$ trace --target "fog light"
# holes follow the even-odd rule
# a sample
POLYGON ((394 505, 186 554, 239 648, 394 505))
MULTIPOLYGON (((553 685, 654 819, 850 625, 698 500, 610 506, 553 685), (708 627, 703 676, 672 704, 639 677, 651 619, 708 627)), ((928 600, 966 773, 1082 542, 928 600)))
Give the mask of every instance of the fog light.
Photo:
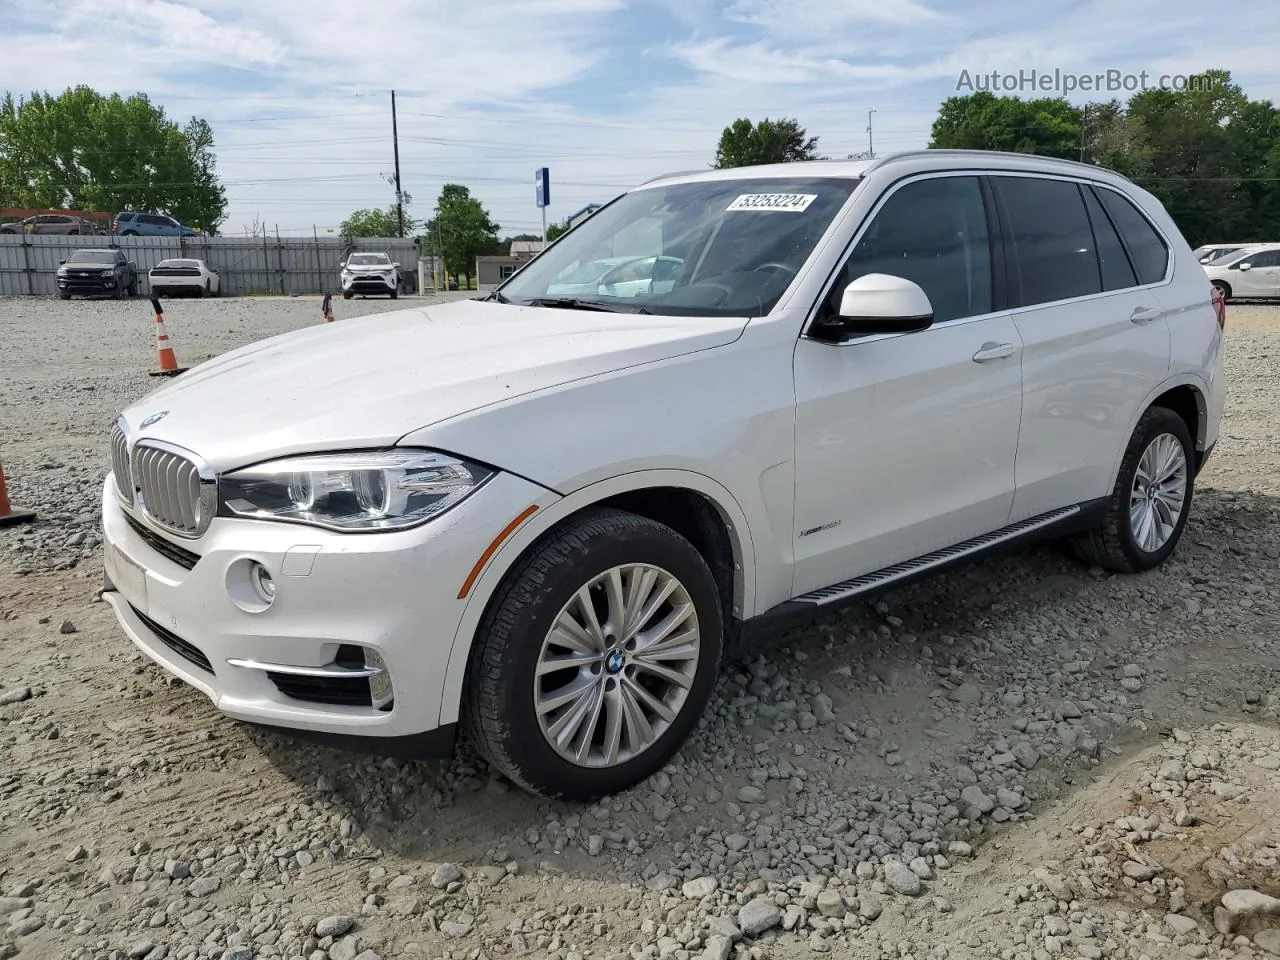
POLYGON ((377 650, 367 646, 364 650, 364 657, 366 666, 382 670, 382 672, 371 677, 369 681, 372 705, 377 708, 383 709, 389 706, 393 698, 393 689, 390 675, 385 662, 377 650))
POLYGON ((276 588, 272 576, 266 567, 255 561, 251 565, 250 579, 255 591, 262 602, 269 605, 274 600, 276 588))

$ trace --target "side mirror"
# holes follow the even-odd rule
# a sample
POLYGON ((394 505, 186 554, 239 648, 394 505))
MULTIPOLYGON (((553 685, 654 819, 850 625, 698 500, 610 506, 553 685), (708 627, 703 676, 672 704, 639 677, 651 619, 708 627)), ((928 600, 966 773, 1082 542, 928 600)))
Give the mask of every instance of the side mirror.
POLYGON ((66 259, 60 259, 59 261, 59 265, 64 265, 68 262, 67 261, 66 259))
POLYGON ((1238 265, 1238 269, 1242 271, 1246 271, 1252 268, 1252 264, 1247 262, 1238 265))
POLYGON ((398 268, 402 265, 398 262, 394 262, 392 267, 398 268))
POLYGON ((843 292, 838 316, 829 319, 821 326, 839 335, 839 339, 858 335, 908 333, 918 332, 929 328, 933 322, 933 309, 927 295, 919 285, 907 279, 886 274, 873 273, 862 276, 851 282, 843 292))

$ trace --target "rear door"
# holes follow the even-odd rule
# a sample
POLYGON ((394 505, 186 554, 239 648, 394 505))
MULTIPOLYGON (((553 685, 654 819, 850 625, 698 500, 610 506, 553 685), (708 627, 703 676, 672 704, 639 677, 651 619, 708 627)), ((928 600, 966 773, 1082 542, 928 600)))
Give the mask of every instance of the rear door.
POLYGON ((1171 344, 1161 291, 1170 272, 1169 246, 1134 207, 1112 190, 1065 178, 1036 175, 1002 174, 991 178, 1004 229, 1006 264, 1014 321, 1023 344, 1023 391, 1020 433, 1015 468, 1016 491, 1011 522, 1108 495, 1113 481, 1113 468, 1139 406, 1168 373, 1171 344), (1116 219, 1137 218, 1146 230, 1140 241, 1137 227, 1131 224, 1134 244, 1128 245, 1116 219))

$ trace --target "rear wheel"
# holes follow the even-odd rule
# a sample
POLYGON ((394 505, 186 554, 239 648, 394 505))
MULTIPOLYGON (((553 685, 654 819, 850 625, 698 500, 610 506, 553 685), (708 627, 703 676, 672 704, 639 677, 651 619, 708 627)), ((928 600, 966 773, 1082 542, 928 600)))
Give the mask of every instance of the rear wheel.
POLYGON ((1220 290, 1225 299, 1231 299, 1231 288, 1226 282, 1219 280, 1212 281, 1213 286, 1220 290))
POLYGON ((1194 491, 1194 444, 1185 421, 1172 410, 1157 406, 1148 409, 1138 423, 1122 461, 1114 489, 1107 501, 1102 525, 1083 534, 1073 542, 1077 553, 1084 561, 1113 571, 1133 573, 1155 568, 1173 552, 1185 528, 1194 491))
POLYGON ((508 574, 479 627, 471 660, 463 716, 470 738, 497 769, 529 791, 551 798, 585 802, 632 787, 660 769, 688 738, 704 710, 714 686, 721 654, 723 627, 720 599, 712 573, 698 551, 674 530, 652 520, 614 510, 600 510, 579 517, 537 545, 508 574))
POLYGON ((137 230, 125 230, 121 232, 121 236, 138 236, 139 234, 137 230))

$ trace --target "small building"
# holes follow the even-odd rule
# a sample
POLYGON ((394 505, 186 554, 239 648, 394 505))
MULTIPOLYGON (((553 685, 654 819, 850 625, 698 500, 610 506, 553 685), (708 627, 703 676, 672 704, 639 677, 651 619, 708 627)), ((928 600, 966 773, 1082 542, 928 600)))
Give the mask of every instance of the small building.
POLYGON ((543 241, 514 240, 511 244, 509 255, 481 256, 476 259, 477 288, 481 291, 490 291, 511 276, 518 268, 532 259, 546 247, 543 241))

